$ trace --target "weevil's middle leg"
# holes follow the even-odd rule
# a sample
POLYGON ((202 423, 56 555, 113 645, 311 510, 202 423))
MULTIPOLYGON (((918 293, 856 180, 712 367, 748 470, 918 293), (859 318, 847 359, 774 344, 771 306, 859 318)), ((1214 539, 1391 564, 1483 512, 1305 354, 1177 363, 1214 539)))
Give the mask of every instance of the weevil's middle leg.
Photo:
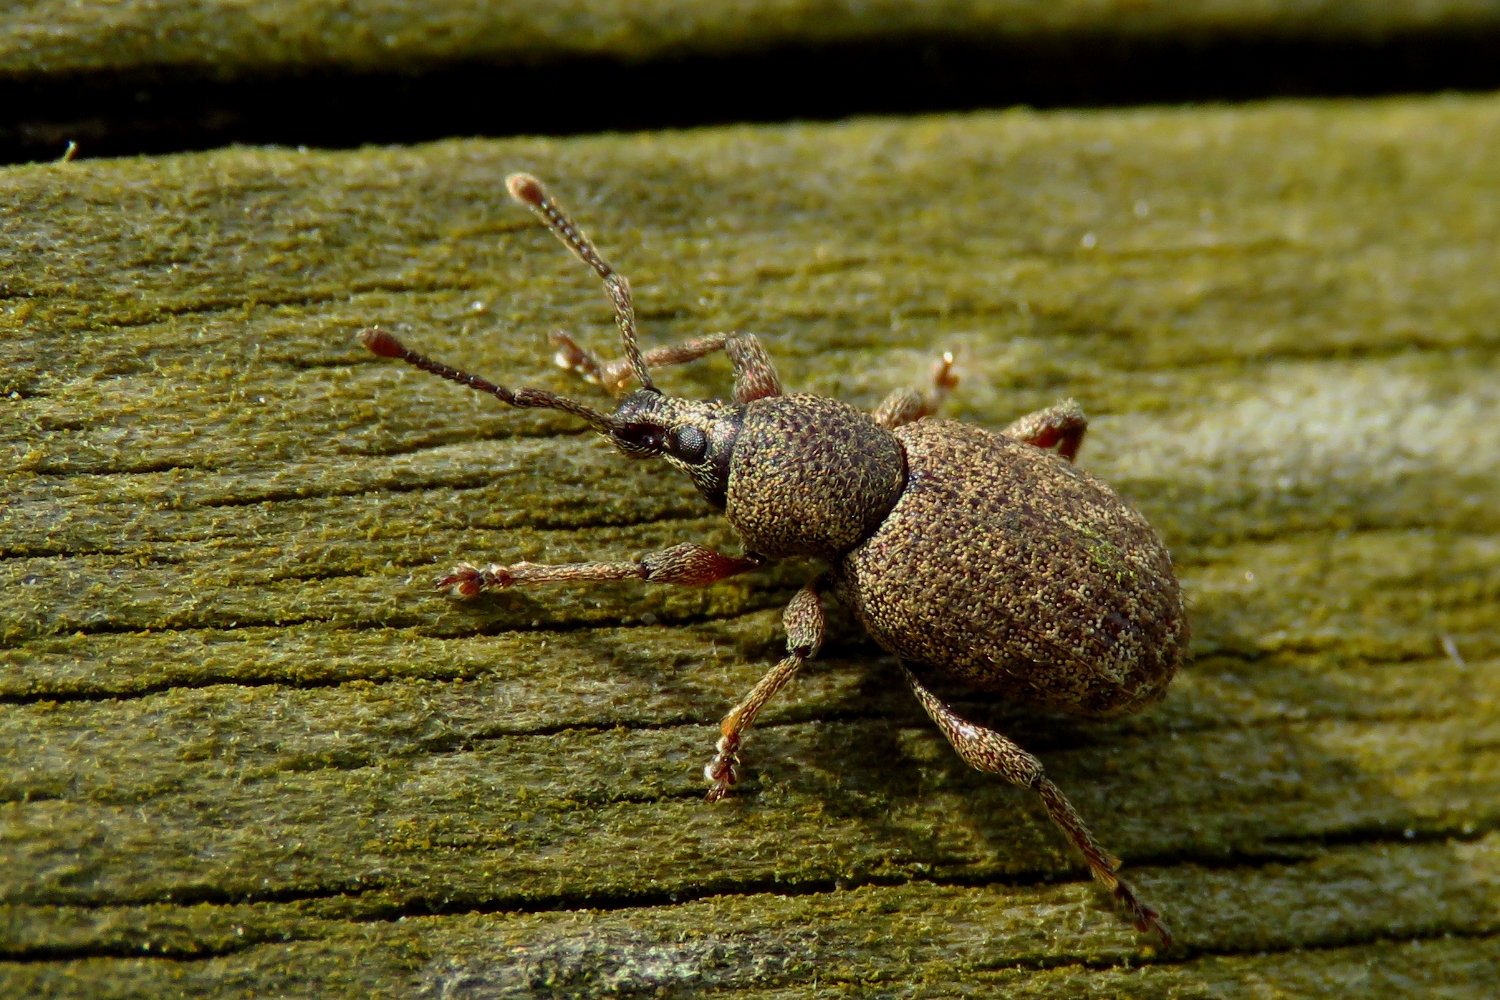
POLYGON ((874 420, 888 429, 893 429, 938 412, 949 393, 958 385, 958 375, 953 371, 954 359, 951 352, 946 352, 933 367, 930 387, 924 391, 907 388, 896 391, 887 396, 872 414, 874 420))
POLYGON ((484 568, 465 563, 459 564, 436 585, 440 589, 451 589, 456 597, 471 598, 486 590, 500 590, 516 585, 556 582, 584 582, 638 579, 650 582, 703 585, 754 569, 764 564, 764 558, 752 553, 741 556, 729 556, 693 543, 686 543, 651 553, 634 562, 595 562, 552 565, 525 563, 503 566, 492 564, 484 568))
POLYGON ((1043 448, 1049 448, 1056 444, 1059 455, 1071 462, 1074 460, 1084 437, 1088 422, 1080 406, 1071 398, 1019 418, 1002 431, 1004 435, 1043 448))
POLYGON ((1160 920, 1158 912, 1140 901, 1129 884, 1117 875, 1121 862, 1098 843, 1066 796, 1045 776, 1041 762, 1002 734, 963 719, 925 687, 903 663, 901 668, 912 690, 927 712, 964 761, 976 769, 998 774, 1010 783, 1037 791, 1050 817, 1085 858, 1094 878, 1109 890, 1127 908, 1138 931, 1144 933, 1154 931, 1168 948, 1171 944, 1171 935, 1160 920))
POLYGON ((750 692, 723 719, 716 755, 704 770, 705 777, 712 785, 706 797, 711 801, 719 801, 737 781, 738 753, 745 733, 762 707, 795 675, 805 661, 816 655, 824 636, 825 620, 820 594, 827 582, 820 576, 800 590, 784 611, 783 621, 787 634, 788 655, 767 672, 750 692))

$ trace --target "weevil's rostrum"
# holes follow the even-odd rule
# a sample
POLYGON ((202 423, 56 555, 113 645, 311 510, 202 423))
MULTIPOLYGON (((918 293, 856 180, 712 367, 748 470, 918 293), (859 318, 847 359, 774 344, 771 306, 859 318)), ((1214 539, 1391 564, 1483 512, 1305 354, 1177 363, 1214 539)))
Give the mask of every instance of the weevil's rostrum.
POLYGON ((621 398, 613 414, 540 389, 510 389, 428 359, 376 328, 360 334, 370 350, 490 394, 512 406, 556 408, 584 419, 631 458, 661 458, 689 474, 702 494, 720 509, 746 548, 738 557, 686 543, 630 561, 547 565, 459 565, 438 583, 461 597, 523 584, 637 579, 660 583, 707 584, 788 556, 818 556, 828 569, 800 590, 784 612, 788 652, 723 720, 716 753, 704 770, 712 801, 735 785, 742 741, 758 712, 820 648, 824 630, 822 596, 829 592, 854 613, 877 643, 900 658, 903 679, 964 761, 1038 793, 1049 814, 1141 929, 1171 940, 1158 917, 1117 874, 1120 861, 1100 846, 1037 759, 1000 733, 961 718, 928 689, 917 672, 935 668, 1019 702, 1092 717, 1135 712, 1162 697, 1188 641, 1186 618, 1168 552, 1148 523, 1102 482, 1071 465, 1088 423, 1072 400, 1023 417, 1000 432, 932 417, 956 382, 950 355, 935 366, 930 387, 893 393, 870 415, 833 399, 785 392, 763 347, 752 334, 716 334, 643 352, 638 344, 630 287, 533 177, 519 173, 508 179, 508 190, 602 278, 622 335, 625 359, 604 365, 563 334, 553 334, 558 362, 621 398), (685 363, 722 349, 734 371, 733 402, 668 398, 652 382, 650 368, 685 363))

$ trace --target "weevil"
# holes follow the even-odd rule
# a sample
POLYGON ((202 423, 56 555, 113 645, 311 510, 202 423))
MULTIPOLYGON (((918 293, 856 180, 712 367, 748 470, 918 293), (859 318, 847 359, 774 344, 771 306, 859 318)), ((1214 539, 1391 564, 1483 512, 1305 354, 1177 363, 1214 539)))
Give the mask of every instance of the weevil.
POLYGON ((723 719, 715 754, 705 768, 709 801, 718 801, 736 784, 744 736, 761 708, 817 653, 824 636, 823 594, 832 594, 896 660, 907 685, 965 763, 1037 792, 1049 815, 1141 930, 1171 940, 1158 915, 1117 875, 1121 862, 1097 842, 1067 798, 1045 775, 1041 762, 1003 734, 960 717, 928 688, 917 671, 936 669, 1020 703, 1084 716, 1105 717, 1138 711, 1161 698, 1182 657, 1188 635, 1183 603, 1167 549, 1147 521, 1100 480, 1073 466, 1088 421, 1072 399, 1022 417, 998 433, 933 416, 957 381, 950 354, 935 366, 930 387, 895 391, 870 414, 832 398, 786 393, 761 342, 751 334, 717 334, 645 351, 639 346, 630 286, 533 176, 509 176, 507 190, 601 278, 623 340, 624 360, 604 364, 563 333, 552 334, 559 364, 603 385, 619 400, 612 414, 542 389, 506 388, 417 354, 377 327, 359 334, 370 351, 492 395, 513 407, 557 409, 583 419, 631 459, 660 458, 688 474, 706 500, 720 510, 743 544, 743 555, 729 555, 688 542, 626 562, 457 566, 437 584, 459 597, 539 583, 628 580, 695 585, 709 584, 787 556, 817 557, 828 567, 796 593, 783 614, 788 652, 723 719), (692 361, 722 349, 729 357, 734 379, 731 402, 672 398, 656 388, 650 369, 692 361))

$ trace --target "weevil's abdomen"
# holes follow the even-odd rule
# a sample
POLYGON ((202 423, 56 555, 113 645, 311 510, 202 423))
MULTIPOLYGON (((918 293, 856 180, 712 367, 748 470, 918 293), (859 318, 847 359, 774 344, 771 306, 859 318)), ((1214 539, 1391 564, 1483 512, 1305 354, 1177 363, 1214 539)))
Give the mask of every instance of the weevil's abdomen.
POLYGON ((901 492, 906 477, 902 450, 894 434, 859 409, 829 398, 801 394, 764 398, 748 403, 733 451, 725 500, 725 515, 749 551, 773 558, 791 555, 822 555, 832 558, 853 547, 880 525, 901 492))
POLYGON ((838 563, 836 592, 882 646, 905 659, 943 668, 973 685, 1028 704, 1088 715, 1134 712, 1159 698, 1173 675, 1186 645, 1188 631, 1179 588, 1165 547, 1149 524, 1103 483, 1047 451, 970 425, 928 418, 895 430, 907 456, 906 488, 878 530, 838 563))

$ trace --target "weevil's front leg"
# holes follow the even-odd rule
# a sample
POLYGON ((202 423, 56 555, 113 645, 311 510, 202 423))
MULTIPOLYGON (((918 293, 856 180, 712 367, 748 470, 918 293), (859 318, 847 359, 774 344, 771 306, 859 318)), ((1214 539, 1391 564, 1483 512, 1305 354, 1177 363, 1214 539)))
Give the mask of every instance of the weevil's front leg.
POLYGON ((748 403, 757 399, 782 395, 783 389, 773 363, 759 339, 752 334, 735 334, 727 340, 724 348, 731 361, 734 377, 733 398, 740 403, 748 403))
POLYGON ((1050 817, 1085 858, 1094 878, 1109 890, 1128 910, 1137 929, 1143 933, 1154 931, 1168 948, 1172 940, 1157 911, 1139 901, 1131 887, 1117 875, 1121 862, 1097 842, 1067 798, 1044 774, 1040 761, 1000 733, 964 720, 926 688, 903 663, 902 670, 910 687, 927 712, 964 761, 976 769, 998 774, 1010 783, 1037 791, 1050 817))
POLYGON ((705 585, 764 565, 764 558, 754 554, 732 557, 692 543, 685 543, 626 562, 597 562, 551 565, 524 562, 508 566, 491 565, 481 568, 465 563, 458 565, 436 585, 440 589, 451 589, 456 597, 471 598, 486 590, 500 590, 516 585, 557 582, 583 582, 640 579, 648 582, 705 585))
MULTIPOLYGON (((602 385, 611 395, 618 397, 624 395, 632 373, 630 362, 625 359, 602 363, 595 355, 581 347, 568 334, 555 330, 548 338, 558 349, 553 361, 560 367, 575 372, 591 383, 602 385)), ((656 347, 644 352, 643 359, 648 369, 653 369, 691 362, 723 348, 731 335, 722 332, 669 345, 656 347)))
POLYGON ((704 770, 705 777, 712 785, 706 797, 711 801, 719 801, 737 781, 738 754, 744 735, 761 709, 795 674, 806 660, 816 655, 824 636, 825 620, 820 595, 827 582, 821 576, 801 589, 784 611, 783 620, 787 635, 788 655, 767 672, 745 698, 726 715, 721 724, 721 734, 716 755, 704 770))
MULTIPOLYGON (((737 402, 745 403, 764 397, 781 395, 783 390, 771 359, 758 339, 753 334, 728 334, 718 333, 648 350, 641 356, 648 369, 691 362, 719 350, 724 350, 731 360, 735 380, 734 397, 737 402)), ((629 361, 600 362, 596 356, 582 348, 566 333, 556 331, 550 335, 551 342, 559 348, 554 360, 558 366, 578 373, 588 381, 600 384, 615 397, 624 395, 633 370, 629 361)))
POLYGON ((872 415, 876 422, 891 430, 937 412, 949 394, 958 385, 958 376, 953 370, 954 358, 949 351, 932 367, 932 385, 924 392, 909 388, 893 392, 879 405, 872 415))
POLYGON ((1001 432, 1007 436, 1043 448, 1049 448, 1056 444, 1059 455, 1068 460, 1073 461, 1085 435, 1088 421, 1080 406, 1073 399, 1066 399, 1059 403, 1019 418, 1001 432))

